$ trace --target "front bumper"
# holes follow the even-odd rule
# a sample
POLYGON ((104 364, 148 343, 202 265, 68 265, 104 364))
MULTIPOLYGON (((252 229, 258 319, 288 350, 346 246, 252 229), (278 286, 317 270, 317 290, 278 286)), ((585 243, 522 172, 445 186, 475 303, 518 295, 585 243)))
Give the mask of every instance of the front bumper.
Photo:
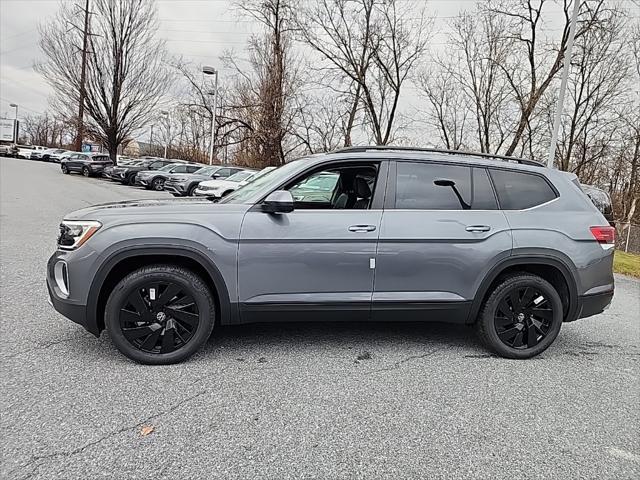
POLYGON ((50 258, 47 265, 47 273, 46 280, 49 298, 49 302, 55 310, 70 320, 82 326, 88 331, 96 336, 100 336, 100 329, 95 321, 89 321, 88 309, 86 304, 65 296, 58 286, 55 277, 54 270, 56 263, 65 261, 64 254, 57 250, 50 258))
POLYGON ((578 318, 586 318, 603 312, 610 304, 614 295, 614 291, 613 290, 605 292, 589 295, 584 295, 579 297, 578 302, 579 311, 578 318))
POLYGON ((164 186, 164 190, 176 195, 179 195, 184 196, 186 193, 184 184, 176 183, 167 183, 165 182, 164 186))

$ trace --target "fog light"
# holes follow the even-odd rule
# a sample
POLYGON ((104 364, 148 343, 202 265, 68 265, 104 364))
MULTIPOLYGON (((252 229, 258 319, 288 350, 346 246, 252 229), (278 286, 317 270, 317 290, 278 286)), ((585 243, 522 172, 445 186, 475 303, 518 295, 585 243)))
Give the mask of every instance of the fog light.
POLYGON ((58 261, 54 267, 54 277, 57 285, 59 289, 66 298, 69 294, 69 285, 67 265, 65 261, 58 261))

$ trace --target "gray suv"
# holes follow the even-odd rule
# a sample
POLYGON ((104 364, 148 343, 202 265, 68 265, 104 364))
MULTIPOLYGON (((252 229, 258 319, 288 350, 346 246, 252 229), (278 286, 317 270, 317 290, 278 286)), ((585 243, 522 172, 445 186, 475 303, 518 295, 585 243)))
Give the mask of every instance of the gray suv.
POLYGON ((61 223, 57 249, 48 262, 47 285, 54 308, 98 337, 105 327, 117 348, 134 361, 162 365, 186 359, 206 343, 215 326, 265 321, 309 320, 394 321, 439 321, 474 325, 486 346, 504 358, 529 358, 545 350, 557 337, 562 323, 602 312, 610 304, 615 287, 612 271, 614 230, 581 189, 575 175, 550 169, 529 160, 426 149, 356 147, 292 161, 244 186, 216 203, 204 198, 128 201, 90 207, 69 214, 61 223))

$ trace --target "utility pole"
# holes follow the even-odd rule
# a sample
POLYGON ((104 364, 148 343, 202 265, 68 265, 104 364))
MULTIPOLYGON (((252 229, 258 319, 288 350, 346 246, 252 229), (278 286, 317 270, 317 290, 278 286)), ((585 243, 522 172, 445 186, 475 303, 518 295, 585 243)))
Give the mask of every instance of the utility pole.
POLYGON ((214 75, 215 77, 214 90, 207 93, 214 96, 213 108, 212 112, 211 125, 211 136, 209 154, 209 164, 212 165, 213 161, 215 141, 215 129, 216 115, 218 96, 218 70, 210 66, 202 66, 202 73, 206 75, 214 75))
POLYGON ((86 75, 87 47, 89 32, 89 0, 85 0, 83 38, 83 40, 80 86, 80 96, 79 101, 78 116, 77 133, 75 141, 75 151, 81 151, 84 134, 84 124, 83 122, 86 91, 85 87, 86 75))
POLYGON ((581 0, 574 0, 574 5, 573 14, 570 27, 566 50, 564 56, 562 77, 558 100, 555 115, 552 136, 547 164, 547 167, 552 168, 554 163, 555 153, 558 138, 561 119, 563 111, 564 98, 566 90, 572 52, 575 35, 578 14, 581 0))

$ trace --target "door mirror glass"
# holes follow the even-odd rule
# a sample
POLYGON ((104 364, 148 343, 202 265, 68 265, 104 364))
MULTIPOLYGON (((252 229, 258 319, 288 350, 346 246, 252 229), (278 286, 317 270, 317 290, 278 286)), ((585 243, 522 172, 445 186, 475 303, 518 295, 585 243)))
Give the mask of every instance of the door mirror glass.
POLYGON ((277 190, 268 195, 262 203, 262 211, 269 213, 288 213, 294 211, 294 201, 290 192, 285 190, 277 190))

